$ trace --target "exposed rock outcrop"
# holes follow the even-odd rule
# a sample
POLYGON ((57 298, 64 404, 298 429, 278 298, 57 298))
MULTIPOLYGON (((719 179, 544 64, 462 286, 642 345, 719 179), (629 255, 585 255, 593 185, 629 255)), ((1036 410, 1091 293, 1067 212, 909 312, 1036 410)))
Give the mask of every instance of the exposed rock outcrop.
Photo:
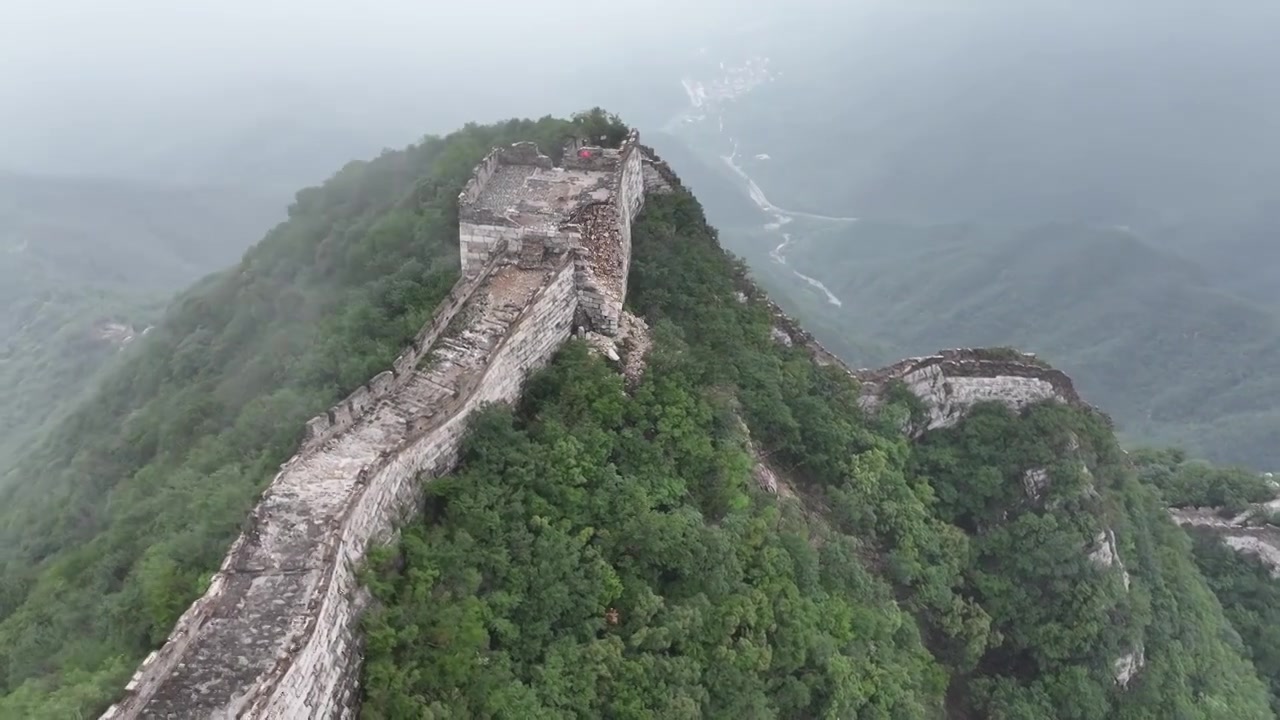
POLYGON ((101 321, 93 325, 90 334, 93 341, 109 345, 120 350, 139 337, 144 336, 152 329, 148 326, 140 331, 131 325, 113 321, 101 321))
POLYGON ((1115 660, 1113 664, 1113 675, 1117 684, 1126 688, 1146 664, 1145 649, 1140 643, 1133 651, 1115 660))

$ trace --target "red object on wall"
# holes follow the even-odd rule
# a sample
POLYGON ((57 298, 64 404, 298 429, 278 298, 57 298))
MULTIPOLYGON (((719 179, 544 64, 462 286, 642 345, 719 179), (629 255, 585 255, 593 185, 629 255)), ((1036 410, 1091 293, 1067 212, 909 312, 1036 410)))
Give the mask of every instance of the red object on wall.
POLYGON ((586 149, 581 149, 578 154, 580 156, 578 157, 587 158, 591 157, 591 152, 586 149))

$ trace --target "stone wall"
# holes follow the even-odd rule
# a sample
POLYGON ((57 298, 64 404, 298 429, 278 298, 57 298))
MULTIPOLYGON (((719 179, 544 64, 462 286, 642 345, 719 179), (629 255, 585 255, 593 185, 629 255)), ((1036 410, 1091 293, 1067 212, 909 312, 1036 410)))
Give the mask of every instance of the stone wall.
POLYGON ((602 202, 582 208, 571 218, 572 225, 577 228, 582 240, 575 249, 576 265, 576 281, 580 296, 580 324, 589 326, 597 332, 611 336, 617 334, 621 313, 624 282, 618 279, 626 263, 622 257, 622 243, 618 226, 617 205, 612 202, 602 202))
POLYGON ((393 363, 392 369, 379 374, 324 413, 313 418, 306 423, 304 436, 300 450, 316 447, 349 428, 372 407, 407 381, 412 371, 480 285, 484 282, 495 265, 490 262, 473 277, 460 280, 434 311, 432 319, 419 332, 409 346, 404 349, 393 363))
POLYGON ((389 531, 416 508, 419 493, 416 478, 421 472, 433 477, 448 473, 456 463, 458 449, 473 413, 488 403, 509 403, 517 399, 525 376, 532 370, 544 365, 570 334, 574 310, 573 267, 564 262, 492 353, 492 358, 482 374, 469 378, 470 392, 448 419, 394 455, 368 483, 344 524, 339 557, 308 641, 304 644, 274 690, 269 686, 247 716, 265 718, 354 717, 359 698, 358 678, 362 656, 357 620, 364 607, 364 594, 355 574, 371 541, 386 541, 389 531))
POLYGON ((554 167, 551 158, 541 153, 536 143, 531 141, 522 141, 514 143, 507 147, 498 149, 502 164, 515 165, 528 165, 546 169, 554 167))
MULTIPOLYGON (((642 205, 646 186, 658 181, 667 192, 679 182, 665 165, 644 156, 633 131, 623 146, 581 163, 608 163, 612 176, 600 202, 586 203, 575 221, 553 229, 506 225, 474 206, 504 164, 550 169, 550 161, 528 142, 489 152, 459 195, 463 277, 393 364, 322 415, 308 421, 301 447, 273 479, 203 595, 182 615, 164 646, 146 658, 104 719, 153 717, 260 718, 349 718, 358 712, 361 647, 357 621, 368 600, 355 574, 370 544, 386 538, 417 503, 419 474, 434 476, 451 470, 471 414, 488 403, 515 401, 527 372, 544 364, 569 336, 583 304, 596 304, 589 314, 598 318, 620 315, 630 254, 630 224, 642 205)), ((515 199, 524 205, 537 191, 515 199)))
MULTIPOLYGON (((1219 508, 1176 508, 1169 511, 1173 520, 1181 526, 1217 536, 1222 543, 1238 552, 1253 556, 1266 566, 1273 577, 1280 577, 1280 527, 1255 518, 1254 510, 1258 508, 1273 509, 1264 504, 1232 517, 1223 517, 1219 508)), ((1269 512, 1260 517, 1270 517, 1269 512)))
POLYGON ((645 192, 649 194, 663 194, 684 186, 674 171, 657 153, 652 147, 639 143, 637 138, 637 146, 641 152, 645 179, 645 192))
POLYGON ((499 224, 485 224, 459 220, 459 249, 463 278, 474 277, 490 264, 492 258, 505 252, 510 248, 519 248, 526 230, 518 226, 503 221, 499 224))
POLYGON ((459 206, 468 206, 476 200, 497 168, 501 161, 502 152, 501 148, 493 148, 477 166, 472 176, 467 182, 459 196, 459 206))
POLYGON ((361 655, 356 621, 366 601, 354 574, 370 542, 387 537, 417 497, 417 473, 440 474, 452 467, 470 415, 486 403, 514 401, 528 372, 546 362, 571 333, 576 294, 571 258, 561 254, 552 268, 524 269, 509 266, 493 269, 467 303, 468 324, 455 336, 437 338, 428 368, 414 370, 371 412, 331 440, 303 448, 275 478, 204 595, 183 615, 166 645, 146 659, 126 688, 126 696, 102 718, 176 717, 321 718, 354 716, 359 696, 357 682, 361 655))
POLYGON ((618 222, 620 229, 622 267, 620 275, 621 284, 620 297, 625 298, 631 255, 631 225, 643 207, 645 188, 643 165, 643 154, 639 147, 638 134, 634 130, 625 141, 621 150, 621 160, 618 166, 617 196, 618 222))
POLYGON ((580 208, 570 219, 569 224, 580 229, 577 280, 581 296, 582 321, 596 332, 609 336, 617 335, 625 297, 631 252, 631 224, 643 205, 644 193, 643 154, 639 147, 638 133, 632 130, 622 143, 613 165, 612 189, 607 200, 580 208))
POLYGON ((510 219, 489 209, 480 207, 477 202, 501 166, 528 166, 547 169, 552 167, 552 160, 540 152, 535 142, 524 141, 490 151, 476 167, 472 176, 458 196, 459 218, 459 250, 463 277, 473 277, 490 264, 490 259, 506 252, 519 252, 523 238, 531 234, 541 236, 547 235, 544 229, 523 227, 510 219))
POLYGON ((957 349, 943 351, 933 356, 907 359, 881 370, 855 372, 862 382, 864 406, 871 409, 879 405, 885 392, 896 382, 901 381, 907 389, 923 401, 928 414, 925 424, 911 430, 914 436, 929 430, 952 426, 965 416, 974 405, 986 402, 998 402, 1015 411, 1044 400, 1055 400, 1094 412, 1078 395, 1069 377, 1030 355, 1006 349, 957 349))
POLYGON ((499 254, 525 255, 525 243, 533 243, 532 255, 541 247, 554 251, 571 249, 575 252, 581 316, 578 321, 607 336, 618 334, 630 260, 631 224, 643 205, 647 176, 664 180, 653 159, 646 164, 646 150, 640 146, 638 132, 632 129, 617 149, 588 146, 571 140, 558 170, 566 179, 608 175, 608 190, 599 197, 574 189, 574 183, 566 181, 560 196, 532 202, 525 213, 507 196, 513 186, 547 183, 547 174, 532 173, 526 179, 506 172, 496 179, 502 166, 524 166, 553 170, 550 158, 541 154, 534 143, 519 143, 494 151, 477 167, 473 178, 459 195, 460 249, 464 277, 471 277, 499 254), (550 228, 540 223, 553 213, 556 203, 577 203, 550 228))

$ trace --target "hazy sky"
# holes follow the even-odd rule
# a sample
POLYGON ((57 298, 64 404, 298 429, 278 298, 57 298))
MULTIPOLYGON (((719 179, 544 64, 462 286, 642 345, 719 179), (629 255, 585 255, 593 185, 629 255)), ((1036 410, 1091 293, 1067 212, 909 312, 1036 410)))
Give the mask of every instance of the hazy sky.
MULTIPOLYGON (((942 39, 952 44, 965 38, 961 26, 983 27, 980 42, 1015 36, 1048 8, 1056 8, 1084 47, 1093 37, 1142 29, 1146 16, 1162 20, 1161 27, 1194 31, 1205 19, 1233 11, 1251 14, 1260 33, 1277 15, 1259 0, 1106 0, 756 0, 634 0, 629 3, 570 0, 23 0, 0 1, 0 170, 110 175, 201 177, 211 163, 234 164, 247 157, 296 168, 305 179, 387 146, 399 147, 429 132, 445 132, 467 121, 566 113, 599 103, 643 122, 657 122, 667 103, 680 101, 680 63, 699 47, 744 26, 791 25, 788 42, 866 58, 881 73, 895 73, 942 39), (878 47, 894 48, 897 66, 880 67, 878 47)), ((1184 43, 1192 53, 1203 39, 1184 43)))
POLYGON ((320 0, 6 0, 0 6, 0 128, 7 141, 0 149, 0 166, 69 171, 80 165, 101 170, 129 147, 161 144, 180 127, 198 136, 218 129, 229 134, 255 122, 271 122, 305 113, 307 122, 357 125, 398 145, 424 132, 446 130, 470 119, 491 120, 502 114, 567 113, 563 103, 593 96, 589 86, 570 93, 576 77, 646 65, 666 53, 686 51, 698 38, 752 18, 739 16, 740 3, 723 0, 649 0, 642 5, 558 0, 320 0))

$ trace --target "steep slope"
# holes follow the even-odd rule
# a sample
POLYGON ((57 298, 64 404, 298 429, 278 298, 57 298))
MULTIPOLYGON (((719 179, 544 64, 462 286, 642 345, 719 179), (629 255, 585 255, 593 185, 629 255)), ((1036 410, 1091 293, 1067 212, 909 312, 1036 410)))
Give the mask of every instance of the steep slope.
POLYGON ((978 352, 904 364, 859 384, 839 368, 815 363, 807 336, 778 316, 721 250, 691 196, 651 198, 635 228, 630 305, 656 328, 645 376, 631 388, 580 347, 569 346, 550 370, 535 378, 516 411, 496 410, 474 428, 458 473, 427 484, 427 512, 392 553, 376 555, 372 586, 385 608, 370 617, 364 715, 369 717, 515 715, 523 717, 616 716, 1123 718, 1269 718, 1266 694, 1194 566, 1185 537, 1126 465, 1105 419, 1077 402, 1059 374, 1016 353, 978 352), (1066 404, 1027 394, 1014 411, 1004 405, 1042 379, 1066 404), (932 402, 973 403, 967 415, 942 410, 932 402), (874 413, 861 409, 869 389, 880 398, 874 413))
POLYGON ((1222 606, 1231 625, 1240 636, 1257 671, 1268 682, 1272 712, 1280 715, 1280 603, 1280 584, 1271 567, 1257 558, 1237 552, 1225 545, 1210 531, 1193 531, 1195 560, 1222 606))
POLYGON ((1159 490, 1164 503, 1171 507, 1171 515, 1192 535, 1195 561, 1224 610, 1231 625, 1240 636, 1250 658, 1269 686, 1273 712, 1280 713, 1280 633, 1275 622, 1280 611, 1280 553, 1273 549, 1280 546, 1280 533, 1274 523, 1278 487, 1271 476, 1188 460, 1185 453, 1176 449, 1143 449, 1132 458, 1141 480, 1159 490))
POLYGON ((60 415, 93 381, 99 369, 157 318, 167 297, 207 273, 231 263, 281 215, 284 201, 246 192, 206 187, 172 188, 112 180, 89 180, 0 173, 0 385, 9 393, 0 413, 0 475, 13 451, 41 433, 46 422, 60 415))

